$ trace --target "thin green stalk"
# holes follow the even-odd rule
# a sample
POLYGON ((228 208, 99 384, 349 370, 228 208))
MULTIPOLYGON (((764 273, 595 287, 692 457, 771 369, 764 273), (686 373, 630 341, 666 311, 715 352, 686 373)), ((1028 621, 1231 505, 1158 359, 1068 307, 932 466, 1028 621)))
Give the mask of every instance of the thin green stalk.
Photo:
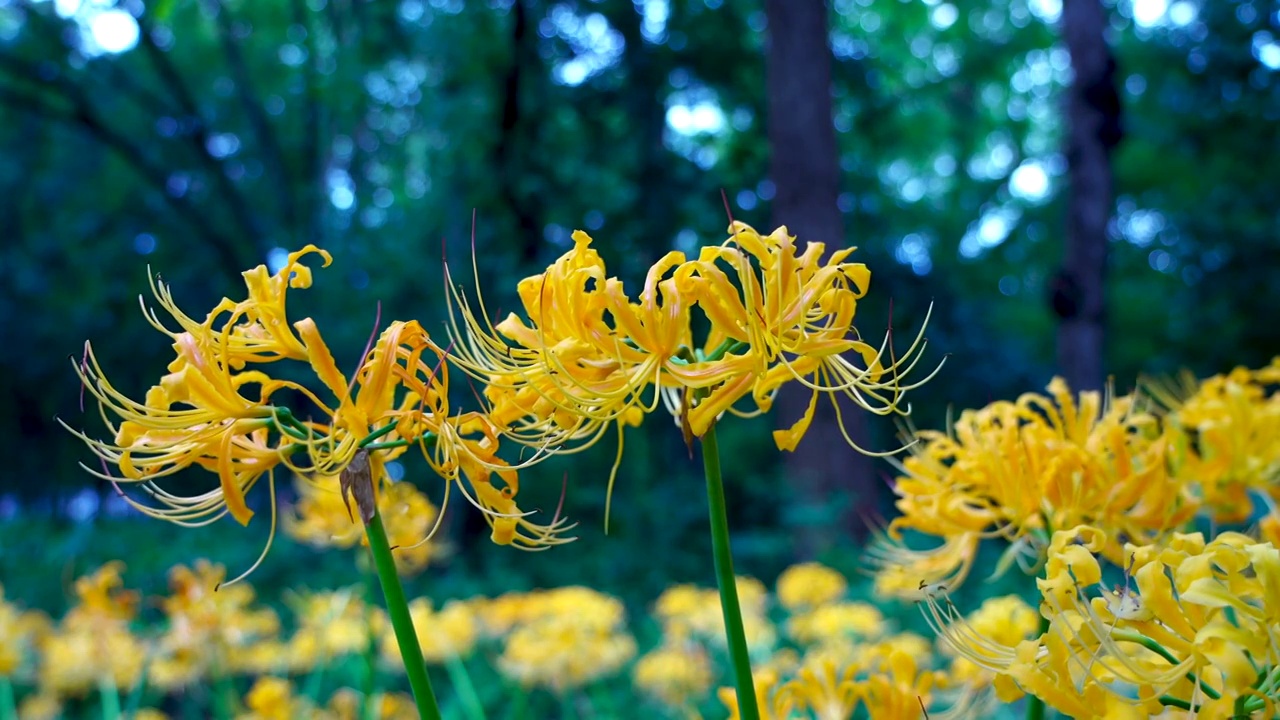
MULTIPOLYGON (((377 713, 376 703, 377 680, 377 658, 378 648, 376 635, 374 631, 374 606, 376 589, 374 583, 375 575, 368 572, 367 562, 362 563, 366 578, 365 593, 368 639, 363 659, 365 668, 363 706, 362 719, 367 720, 375 720, 377 713)), ((367 560, 369 556, 362 556, 362 559, 367 560)))
MULTIPOLYGON (((1046 707, 1043 700, 1033 695, 1029 695, 1026 712, 1026 720, 1043 720, 1046 716, 1046 707)), ((1037 637, 1043 637, 1045 633, 1049 631, 1050 625, 1050 619, 1042 614, 1040 618, 1039 627, 1037 633, 1037 637)))
POLYGON ((1187 711, 1192 711, 1193 709, 1192 705, 1188 702, 1184 700, 1170 696, 1164 695, 1157 700, 1163 705, 1167 707, 1172 707, 1187 711))
MULTIPOLYGON (((1179 660, 1163 646, 1158 642, 1139 633, 1126 630, 1113 631, 1112 636, 1115 640, 1131 642, 1139 644, 1162 657, 1172 665, 1179 665, 1179 660)), ((1189 671, 1185 676, 1193 683, 1199 685, 1201 691, 1212 700, 1218 700, 1222 696, 1219 692, 1197 677, 1195 673, 1189 671)))
POLYGON ((117 687, 112 677, 105 674, 100 677, 98 684, 102 713, 104 720, 121 720, 121 706, 117 687))
POLYGON ((215 680, 214 702, 215 716, 220 720, 232 720, 235 716, 236 694, 233 681, 224 669, 220 669, 215 680))
POLYGON ((1248 719, 1251 715, 1247 708, 1247 701, 1251 696, 1243 694, 1237 697, 1233 705, 1233 709, 1232 718, 1243 718, 1248 719))
POLYGON ((4 720, 17 720, 17 715, 16 698, 11 683, 7 676, 0 676, 0 717, 4 720))
POLYGON ((714 562, 738 700, 739 716, 742 720, 759 720, 760 715, 756 697, 732 559, 725 497, 721 472, 716 430, 713 424, 702 437, 702 450, 707 487, 714 562))
POLYGON ((422 720, 441 720, 441 714, 430 681, 405 594, 397 573, 391 549, 380 517, 375 511, 371 520, 366 523, 366 531, 388 611, 412 691, 422 720))
POLYGON ((328 665, 333 659, 325 656, 321 661, 316 663, 316 665, 308 675, 303 688, 302 695, 319 705, 323 704, 323 699, 321 696, 325 675, 328 665))
POLYGON ((512 686, 517 692, 512 693, 514 698, 508 707, 507 720, 525 720, 527 714, 528 700, 528 690, 517 685, 512 684, 512 686))
POLYGON ((127 697, 124 708, 124 717, 130 720, 135 717, 137 713, 146 690, 146 683, 151 667, 153 658, 150 652, 145 659, 142 673, 127 697))
POLYGON ((466 717, 470 720, 485 720, 485 715, 482 704, 463 661, 457 654, 449 653, 446 658, 445 665, 451 684, 459 697, 466 717))

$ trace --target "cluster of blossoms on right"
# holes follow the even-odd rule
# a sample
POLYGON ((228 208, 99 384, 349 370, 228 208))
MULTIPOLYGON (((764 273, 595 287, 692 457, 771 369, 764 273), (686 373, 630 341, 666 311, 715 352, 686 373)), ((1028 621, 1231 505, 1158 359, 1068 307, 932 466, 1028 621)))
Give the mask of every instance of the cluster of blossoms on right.
POLYGON ((1280 357, 1261 370, 1240 369, 1199 382, 1148 383, 1128 397, 1084 391, 1075 396, 1060 378, 1049 384, 1048 395, 1031 394, 962 413, 949 432, 918 432, 910 455, 894 462, 899 472, 894 487, 900 512, 871 547, 879 593, 917 600, 943 643, 959 656, 992 673, 998 699, 1008 703, 1026 697, 1073 717, 1139 718, 1177 716, 1223 718, 1275 715, 1280 697, 1280 403, 1280 357), (967 620, 950 595, 971 574, 983 540, 1005 540, 995 575, 1017 570, 1034 577, 1041 618, 1039 631, 1025 638, 998 635, 967 620))

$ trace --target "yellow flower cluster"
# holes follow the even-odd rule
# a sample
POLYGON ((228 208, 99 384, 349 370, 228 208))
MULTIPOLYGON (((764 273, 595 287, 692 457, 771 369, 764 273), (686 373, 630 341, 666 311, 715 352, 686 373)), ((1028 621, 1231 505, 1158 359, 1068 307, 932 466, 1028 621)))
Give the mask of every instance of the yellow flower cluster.
POLYGON ((168 691, 193 686, 214 677, 256 669, 260 663, 260 649, 262 641, 275 639, 280 631, 280 620, 273 610, 255 607, 255 592, 245 584, 219 588, 225 578, 224 569, 201 559, 191 568, 180 565, 170 570, 170 594, 159 602, 167 620, 167 630, 158 638, 148 673, 148 682, 168 691))
POLYGON ((1088 523, 1105 529, 1111 539, 1103 551, 1114 562, 1121 558, 1120 538, 1152 543, 1193 517, 1199 507, 1186 482, 1170 472, 1170 444, 1155 415, 1143 408, 1140 398, 1103 396, 1096 392, 1080 392, 1078 403, 1062 379, 1052 380, 1048 397, 1029 393, 1012 402, 997 401, 982 409, 964 411, 949 433, 920 432, 911 456, 897 463, 901 474, 894 485, 900 516, 891 521, 887 533, 869 552, 880 567, 876 586, 884 594, 918 596, 922 587, 953 587, 966 579, 982 538, 1001 538, 1010 544, 998 572, 1016 562, 1028 572, 1039 568, 1052 530, 1088 523), (941 539, 942 545, 924 551, 907 547, 903 530, 911 530, 941 539))
MULTIPOLYGON (((432 469, 447 481, 446 490, 456 485, 469 501, 485 512, 496 542, 536 549, 566 541, 556 535, 566 527, 559 517, 546 526, 531 523, 514 502, 519 487, 515 469, 498 459, 499 430, 484 413, 458 411, 450 407, 447 357, 416 321, 394 321, 371 344, 350 380, 339 368, 312 317, 291 322, 286 311, 288 290, 310 287, 313 275, 303 259, 318 254, 327 266, 332 259, 325 251, 309 246, 292 254, 275 274, 262 265, 244 273, 247 297, 238 301, 226 297, 199 321, 177 308, 169 288, 158 280, 151 285, 158 304, 178 327, 171 330, 154 309, 143 308, 153 327, 170 337, 175 354, 166 374, 139 402, 121 393, 106 379, 89 345, 77 372, 97 403, 112 439, 103 441, 72 429, 105 463, 104 470, 85 469, 114 483, 138 484, 151 501, 129 500, 144 513, 185 525, 204 525, 228 514, 244 525, 253 517, 245 496, 263 477, 274 487, 274 470, 280 466, 311 481, 328 486, 363 451, 368 451, 376 494, 386 479, 384 463, 417 445, 432 469), (157 482, 193 465, 218 475, 218 488, 192 496, 175 495, 157 482), (309 370, 320 390, 266 371, 282 361, 298 362, 309 370), (301 415, 273 402, 273 397, 285 389, 306 398, 312 406, 301 415)), ((273 533, 275 522, 275 492, 271 492, 273 533)))
POLYGON ((914 455, 899 463, 898 506, 901 511, 872 553, 881 568, 876 583, 881 592, 916 595, 953 661, 950 680, 975 685, 990 684, 1002 702, 1029 696, 1073 717, 1142 718, 1182 713, 1203 719, 1272 715, 1280 702, 1280 519, 1280 360, 1261 370, 1240 369, 1199 382, 1148 386, 1147 392, 1164 407, 1149 411, 1141 394, 1105 401, 1096 393, 1081 393, 1077 403, 1060 379, 1049 384, 1049 397, 1031 395, 964 413, 949 433, 919 433, 914 455), (947 592, 967 576, 981 539, 1001 538, 1010 544, 997 573, 1015 563, 1038 576, 1039 612, 1013 597, 993 599, 966 619, 950 600, 947 592), (1207 536, 1195 530, 1199 518, 1209 525, 1250 523, 1259 517, 1260 538, 1231 530, 1207 536), (908 550, 904 530, 941 538, 934 550, 908 550), (1123 580, 1111 589, 1103 583, 1108 572, 1123 580))
MULTIPOLYGON (((183 696, 200 684, 222 694, 232 680, 257 677, 244 697, 228 696, 231 715, 248 720, 302 717, 348 720, 364 716, 365 695, 342 688, 326 698, 297 679, 362 654, 376 641, 385 670, 402 666, 384 613, 363 603, 352 588, 287 596, 288 618, 260 606, 248 583, 217 589, 224 569, 201 562, 171 570, 169 594, 148 603, 164 613, 157 629, 131 634, 138 595, 121 590, 121 565, 109 565, 78 581, 79 603, 46 638, 31 619, 38 666, 58 675, 38 677, 37 692, 26 694, 21 717, 61 717, 63 701, 77 701, 106 680, 123 694, 140 680, 166 695, 183 696), (88 619, 106 651, 49 657, 59 633, 80 633, 88 619)), ((993 687, 1017 690, 997 663, 1035 633, 1039 616, 1015 597, 993 599, 967 618, 943 616, 943 641, 937 650, 921 636, 896 632, 874 608, 829 591, 845 580, 831 568, 806 562, 784 571, 773 594, 753 578, 738 578, 755 659, 761 703, 772 718, 846 718, 857 712, 876 718, 923 718, 921 701, 932 718, 976 717, 994 700, 993 687), (789 611, 782 600, 804 576, 824 581, 789 611), (979 655, 956 640, 984 637, 1006 650, 979 655), (788 633, 780 638, 769 621, 770 609, 782 608, 788 633)), ((663 712, 687 718, 704 706, 727 671, 722 615, 712 590, 676 584, 653 604, 653 619, 664 631, 658 646, 638 658, 621 601, 588 588, 574 586, 435 604, 421 597, 409 604, 426 659, 432 664, 490 662, 501 675, 526 687, 571 697, 592 683, 627 671, 637 693, 663 712)), ((394 694, 372 698, 376 718, 416 717, 409 696, 394 694)), ((1236 573, 1261 587, 1272 580, 1257 565, 1236 573)), ((1191 669, 1215 689, 1222 676, 1202 664, 1191 669)), ((1228 560, 1214 545, 1200 554, 1215 553, 1207 568, 1228 560)), ((1188 650, 1144 629, 1178 654, 1188 650)), ((1216 646, 1206 640, 1206 657, 1219 662, 1216 646)), ((726 687, 718 693, 732 709, 735 695, 726 687)), ((1247 588, 1241 595, 1247 605, 1260 597, 1247 588)), ((1238 578, 1223 586, 1239 590, 1238 578)))
POLYGON ((636 642, 625 626, 625 611, 620 601, 589 588, 572 586, 525 594, 524 601, 527 605, 505 639, 502 653, 497 662, 498 671, 527 688, 540 687, 559 693, 584 686, 596 680, 616 673, 636 655, 636 642))
POLYGON ((113 562, 99 568, 95 573, 78 579, 75 584, 77 602, 66 614, 53 632, 46 637, 40 648, 39 686, 51 695, 79 697, 99 688, 103 682, 124 690, 132 688, 141 678, 146 652, 144 644, 129 631, 129 624, 137 612, 138 594, 122 590, 123 563, 113 562))
POLYGON ((790 637, 797 642, 803 644, 821 643, 828 646, 849 645, 868 639, 874 639, 883 631, 884 619, 880 611, 874 605, 860 602, 830 602, 795 613, 788 621, 787 630, 790 637))
POLYGON ((51 630, 48 618, 41 613, 33 611, 23 611, 5 599, 3 586, 0 584, 0 678, 10 678, 25 679, 31 670, 30 659, 35 648, 47 637, 51 630))
POLYGON ((661 645, 640 657, 634 668, 632 680, 636 689, 662 706, 684 711, 709 692, 713 682, 713 665, 707 652, 700 644, 693 642, 676 642, 669 639, 661 645))
MULTIPOLYGON (((418 640, 425 660, 431 664, 441 664, 452 658, 461 658, 470 654, 480 636, 480 625, 473 608, 469 603, 457 602, 446 603, 440 610, 435 610, 431 601, 426 598, 419 598, 410 602, 409 607, 418 640)), ((383 610, 379 609, 375 612, 377 630, 381 635, 380 650, 384 661, 390 665, 403 668, 403 660, 388 618, 383 610)))
MULTIPOLYGON (((401 575, 412 576, 424 570, 433 558, 439 557, 446 549, 443 542, 432 539, 440 516, 439 510, 426 495, 409 482, 387 482, 377 499, 378 513, 382 520, 398 571, 401 575)), ((321 477, 310 481, 300 480, 296 483, 299 498, 292 511, 284 517, 284 528, 289 537, 317 548, 367 546, 368 540, 359 521, 354 517, 343 498, 337 477, 321 477)))
POLYGON ((649 269, 642 290, 633 296, 607 270, 589 235, 579 230, 573 234, 574 246, 542 273, 522 280, 517 289, 525 317, 513 314, 491 325, 482 298, 475 309, 450 279, 452 334, 458 365, 484 382, 494 421, 512 438, 541 450, 567 452, 595 444, 610 428, 637 424, 661 403, 676 417, 688 436, 703 436, 724 412, 752 416, 769 410, 781 385, 795 381, 811 391, 809 407, 794 425, 773 435, 779 449, 794 450, 811 422, 819 396, 845 395, 862 408, 878 414, 903 413, 902 394, 921 383, 904 384, 925 345, 921 333, 902 357, 886 362, 887 341, 878 348, 861 341, 854 324, 858 300, 867 292, 871 275, 865 265, 846 262, 854 248, 838 249, 825 260, 823 243, 807 243, 801 249, 784 226, 765 236, 745 224, 734 221, 724 242, 703 248, 696 260, 671 251, 649 269), (711 321, 705 334, 694 332, 701 316, 711 321))
POLYGON ((794 611, 817 607, 831 602, 843 596, 847 590, 847 583, 842 575, 836 571, 819 563, 808 562, 791 566, 784 571, 777 580, 776 590, 779 602, 787 610, 794 611))
MULTIPOLYGON (((1254 516, 1259 499, 1268 510, 1267 528, 1280 528, 1280 514, 1275 510, 1280 494, 1280 386, 1280 357, 1271 366, 1258 370, 1239 368, 1197 383, 1187 381, 1180 390, 1153 386, 1153 394, 1171 408, 1166 423, 1174 445, 1174 473, 1188 483, 1195 486, 1204 505, 1216 522, 1237 523, 1248 521, 1254 516)), ((1269 538, 1280 541, 1280 533, 1269 538)))
POLYGON ((369 607, 353 587, 340 590, 317 592, 295 596, 290 603, 298 624, 287 646, 290 668, 298 672, 325 666, 337 658, 364 653, 369 646, 376 626, 375 611, 369 607))
MULTIPOLYGON (((635 688, 660 706, 683 713, 687 712, 711 690, 714 678, 713 656, 725 654, 727 646, 724 618, 717 590, 681 584, 668 587, 654 603, 653 614, 663 631, 659 645, 641 657, 634 668, 632 679, 635 688)), ((747 643, 753 657, 767 658, 774 652, 777 642, 776 630, 767 615, 768 593, 764 585, 754 578, 739 576, 736 580, 747 643)))
POLYGON ((293 720, 304 717, 314 720, 354 720, 371 717, 375 720, 414 720, 420 716, 411 697, 402 693, 386 694, 378 696, 371 705, 372 715, 364 715, 365 701, 356 691, 349 688, 341 688, 332 695, 326 707, 318 707, 309 699, 298 696, 289 680, 277 677, 260 677, 242 699, 245 711, 237 715, 237 720, 293 720))
POLYGON ((1045 578, 1037 581, 1042 598, 1041 613, 1049 619, 1048 629, 1038 637, 1018 642, 960 619, 945 599, 930 598, 929 611, 940 634, 960 655, 998 675, 995 682, 1002 699, 1011 700, 1028 692, 1069 716, 1097 716, 1104 707, 1111 717, 1148 717, 1171 707, 1195 711, 1200 719, 1244 717, 1261 710, 1271 713, 1280 697, 1280 566, 1280 549, 1231 531, 1207 541, 1201 533, 1176 534, 1159 545, 1125 545, 1125 585, 1115 589, 1103 588, 1100 557, 1109 540, 1099 528, 1081 526, 1054 534, 1045 578))
MULTIPOLYGON (((694 640, 719 650, 727 648, 727 638, 718 589, 682 584, 667 588, 656 600, 653 611, 662 628, 663 636, 667 641, 680 644, 687 640, 694 640)), ((777 645, 777 631, 768 617, 768 592, 764 585, 754 578, 739 576, 736 581, 746 640, 753 657, 767 657, 777 645)))
MULTIPOLYGON (((773 720, 800 718, 843 720, 860 711, 877 720, 921 719, 927 709, 930 718, 980 717, 991 706, 995 674, 965 658, 954 656, 943 643, 935 655, 931 641, 911 633, 889 634, 890 627, 875 606, 844 600, 844 578, 833 570, 816 563, 803 563, 787 569, 778 580, 777 597, 782 604, 791 606, 787 626, 795 647, 778 650, 755 668, 757 700, 764 717, 773 720), (806 578, 816 581, 808 592, 802 592, 800 581, 806 578)), ((1031 607, 1013 597, 990 601, 969 620, 978 626, 998 625, 1008 637, 1024 638, 1036 632, 1038 619, 1031 607)), ((735 689, 723 687, 718 694, 734 719, 739 717, 735 689)))

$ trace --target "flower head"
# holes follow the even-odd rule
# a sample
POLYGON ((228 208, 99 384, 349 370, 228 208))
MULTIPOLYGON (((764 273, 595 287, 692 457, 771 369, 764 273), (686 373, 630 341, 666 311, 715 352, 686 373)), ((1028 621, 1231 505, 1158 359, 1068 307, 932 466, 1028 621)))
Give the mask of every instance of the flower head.
MULTIPOLYGON (((727 640, 719 594, 716 589, 683 584, 668 587, 654 603, 654 614, 661 625, 666 638, 677 641, 695 640, 719 649, 726 647, 727 640)), ((736 582, 746 640, 753 657, 767 657, 776 646, 777 634, 767 615, 767 592, 762 583, 753 578, 738 576, 736 582)))
MULTIPOLYGON (((440 540, 425 540, 432 536, 440 513, 429 498, 409 482, 387 482, 377 499, 378 511, 389 539, 398 571, 403 575, 413 575, 425 569, 432 559, 438 557, 446 548, 440 540)), ((319 548, 329 547, 350 548, 359 544, 367 545, 368 541, 362 527, 343 499, 337 477, 299 478, 295 484, 299 493, 299 499, 292 512, 285 516, 284 530, 294 539, 319 548)))
POLYGON ((36 646, 51 630, 48 618, 41 614, 33 611, 22 611, 4 598, 4 587, 0 584, 0 678, 10 678, 16 676, 26 668, 26 660, 36 646))
POLYGON ((485 382, 491 415, 503 433, 542 452, 573 452, 593 445, 613 427, 620 432, 663 404, 678 419, 688 438, 704 435, 725 412, 751 416, 769 410, 780 386, 795 381, 812 391, 808 410, 792 427, 774 434, 779 449, 794 450, 810 424, 820 396, 844 395, 875 414, 906 414, 903 394, 928 379, 905 383, 925 344, 920 336, 900 359, 860 340, 854 324, 857 302, 866 293, 870 274, 864 265, 845 262, 852 249, 839 250, 823 261, 824 245, 810 242, 801 253, 784 227, 765 237, 743 223, 733 223, 728 239, 691 260, 678 252, 668 253, 649 269, 642 289, 634 297, 609 273, 586 232, 574 232, 574 246, 542 273, 522 280, 518 290, 524 312, 491 325, 482 297, 474 307, 448 278, 452 335, 458 366, 485 382), (710 321, 706 333, 694 333, 699 315, 710 321))
POLYGON ((668 643, 653 650, 640 657, 633 672, 633 684, 639 692, 674 710, 678 710, 690 707, 710 689, 713 678, 711 662, 706 651, 700 645, 689 643, 668 643))
POLYGON ((636 655, 636 642, 626 629, 624 607, 617 599, 587 588, 569 587, 527 595, 525 599, 533 605, 505 639, 503 651, 497 662, 500 673, 526 687, 542 687, 557 693, 563 693, 616 673, 636 655))
MULTIPOLYGON (((546 526, 532 522, 516 503, 517 471, 498 458, 498 431, 484 414, 451 410, 445 350, 438 347, 416 321, 394 321, 369 345, 350 381, 339 368, 314 319, 288 320, 285 300, 290 289, 310 287, 312 275, 301 259, 318 253, 328 265, 330 256, 310 245, 295 254, 274 274, 261 266, 244 274, 248 297, 238 302, 225 298, 200 322, 178 309, 167 286, 157 282, 152 287, 160 306, 179 326, 170 330, 155 311, 144 308, 151 324, 171 338, 176 355, 166 376, 139 403, 116 390, 103 374, 90 347, 78 374, 98 404, 112 439, 103 441, 73 430, 104 463, 104 471, 89 471, 114 483, 139 485, 154 503, 127 498, 144 513, 185 525, 204 525, 228 514, 244 525, 253 517, 246 495, 264 476, 271 487, 271 538, 276 522, 274 471, 279 465, 300 476, 319 479, 338 476, 358 458, 368 457, 376 498, 386 482, 385 463, 414 447, 420 448, 433 470, 446 480, 446 489, 456 486, 490 520, 496 542, 537 549, 568 541, 558 535, 569 527, 559 516, 546 526), (191 466, 217 474, 218 488, 191 496, 174 495, 157 482, 191 466), (288 360, 304 365, 316 381, 310 384, 271 375, 270 365, 288 360), (273 403, 273 396, 284 388, 305 399, 310 407, 300 412, 273 403)), ((434 528, 400 524, 401 535, 421 529, 404 547, 421 548, 434 528)))
POLYGON ((76 580, 75 587, 77 601, 42 645, 39 684, 43 688, 63 696, 83 696, 107 680, 122 689, 132 688, 141 677, 146 653, 143 642, 130 631, 129 624, 136 614, 138 596, 136 592, 123 590, 123 563, 111 562, 76 580))
POLYGON ((1102 530, 1083 526, 1054 533, 1045 578, 1037 581, 1042 599, 1041 612, 1049 619, 1048 628, 1040 637, 1020 641, 1014 636, 979 630, 939 603, 930 603, 937 628, 956 653, 999 675, 995 685, 1006 699, 1025 691, 1066 713, 1077 714, 1084 708, 1136 706, 1156 713, 1171 699, 1185 707, 1208 709, 1236 703, 1247 712, 1274 705, 1276 690, 1266 681, 1280 666, 1276 640, 1280 635, 1280 550, 1236 533, 1223 533, 1208 542, 1198 533, 1173 535, 1163 544, 1125 545, 1125 583, 1116 589, 1103 588, 1100 559, 1109 540, 1102 530))
POLYGON ((1165 429, 1174 445, 1173 472, 1195 488, 1205 510, 1216 522, 1231 523, 1245 522, 1255 515, 1256 498, 1265 499, 1265 505, 1273 514, 1280 495, 1280 381, 1273 366, 1255 371, 1241 368, 1200 381, 1185 378, 1182 387, 1150 386, 1152 394, 1169 408, 1165 429))
POLYGON ((192 686, 216 674, 244 669, 241 660, 250 649, 276 638, 280 630, 280 621, 274 610, 256 605, 256 594, 247 582, 223 587, 227 572, 223 566, 199 560, 193 566, 177 565, 169 573, 170 594, 160 599, 159 604, 167 620, 165 632, 156 640, 153 658, 148 671, 148 681, 166 690, 192 686))
POLYGON ((787 568, 777 579, 777 597, 783 607, 793 611, 820 606, 836 600, 843 596, 847 589, 847 583, 840 573, 819 563, 810 562, 797 564, 787 568))
POLYGON ((793 615, 787 623, 788 634, 797 642, 803 645, 819 644, 829 645, 859 641, 877 637, 885 633, 886 625, 883 615, 874 605, 858 602, 838 602, 827 604, 793 615))
POLYGON ((311 717, 315 711, 310 701, 297 696, 289 679, 276 677, 259 677, 244 698, 245 712, 239 715, 237 720, 291 720, 298 717, 311 717))
MULTIPOLYGON (((886 537, 871 550, 878 563, 895 577, 915 578, 917 588, 930 585, 951 586, 963 581, 981 538, 1002 538, 1011 544, 998 572, 1014 562, 1029 570, 1038 567, 1052 530, 1086 523, 1107 529, 1109 540, 1104 553, 1117 562, 1123 552, 1120 537, 1146 542, 1160 538, 1192 517, 1198 507, 1184 482, 1169 473, 1169 445, 1153 415, 1143 410, 1132 397, 1105 398, 1097 392, 1082 392, 1078 403, 1060 378, 1049 384, 1050 397, 1030 393, 1013 402, 999 401, 979 410, 963 412, 950 434, 922 431, 911 456, 898 463, 901 474, 894 487, 902 515, 892 520, 886 537), (909 529, 943 539, 943 544, 934 550, 913 550, 904 545, 901 531, 909 529)), ((885 582, 882 587, 901 587, 903 583, 885 582)))
MULTIPOLYGON (((408 604, 424 659, 431 664, 443 664, 451 658, 463 658, 470 654, 477 641, 480 629, 473 609, 468 603, 450 602, 437 611, 428 598, 417 598, 408 604)), ((380 609, 377 613, 377 625, 382 628, 380 649, 384 659, 393 665, 404 667, 396 637, 384 613, 380 609)))

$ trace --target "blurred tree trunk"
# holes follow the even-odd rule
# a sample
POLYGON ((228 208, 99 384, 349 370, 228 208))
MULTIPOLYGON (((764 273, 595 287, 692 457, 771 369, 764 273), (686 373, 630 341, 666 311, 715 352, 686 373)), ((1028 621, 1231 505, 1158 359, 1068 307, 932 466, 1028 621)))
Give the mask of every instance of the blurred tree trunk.
MULTIPOLYGON (((831 96, 831 56, 828 40, 828 10, 823 0, 766 0, 769 39, 767 54, 767 122, 771 156, 770 175, 777 188, 772 206, 774 226, 786 225, 799 242, 820 241, 834 248, 844 244, 844 221, 837 205, 839 169, 831 96)), ((856 512, 873 510, 878 489, 870 459, 851 449, 841 435, 831 402, 820 401, 815 419, 798 449, 785 457, 786 481, 795 489, 802 514, 813 510, 815 522, 801 525, 797 550, 810 555, 832 544, 839 537, 841 525, 861 531, 856 512), (843 493, 857 500, 848 522, 824 522, 820 511, 843 493)), ((781 392, 775 417, 781 426, 788 426, 803 413, 809 399, 807 390, 793 383, 781 392)), ((847 403, 841 405, 842 418, 851 438, 865 447, 867 432, 864 413, 847 403)))
POLYGON ((1099 0, 1065 0, 1062 13, 1062 33, 1071 57, 1074 79, 1067 93, 1067 136, 1065 148, 1069 171, 1069 190, 1063 264, 1053 283, 1053 309, 1060 319, 1057 342, 1058 368, 1074 390, 1101 389, 1104 383, 1103 354, 1105 316, 1104 283, 1107 258, 1107 228, 1113 209, 1113 177, 1110 162, 1111 151, 1121 138, 1120 101, 1115 81, 1116 64, 1103 33, 1107 25, 1107 14, 1099 0))

